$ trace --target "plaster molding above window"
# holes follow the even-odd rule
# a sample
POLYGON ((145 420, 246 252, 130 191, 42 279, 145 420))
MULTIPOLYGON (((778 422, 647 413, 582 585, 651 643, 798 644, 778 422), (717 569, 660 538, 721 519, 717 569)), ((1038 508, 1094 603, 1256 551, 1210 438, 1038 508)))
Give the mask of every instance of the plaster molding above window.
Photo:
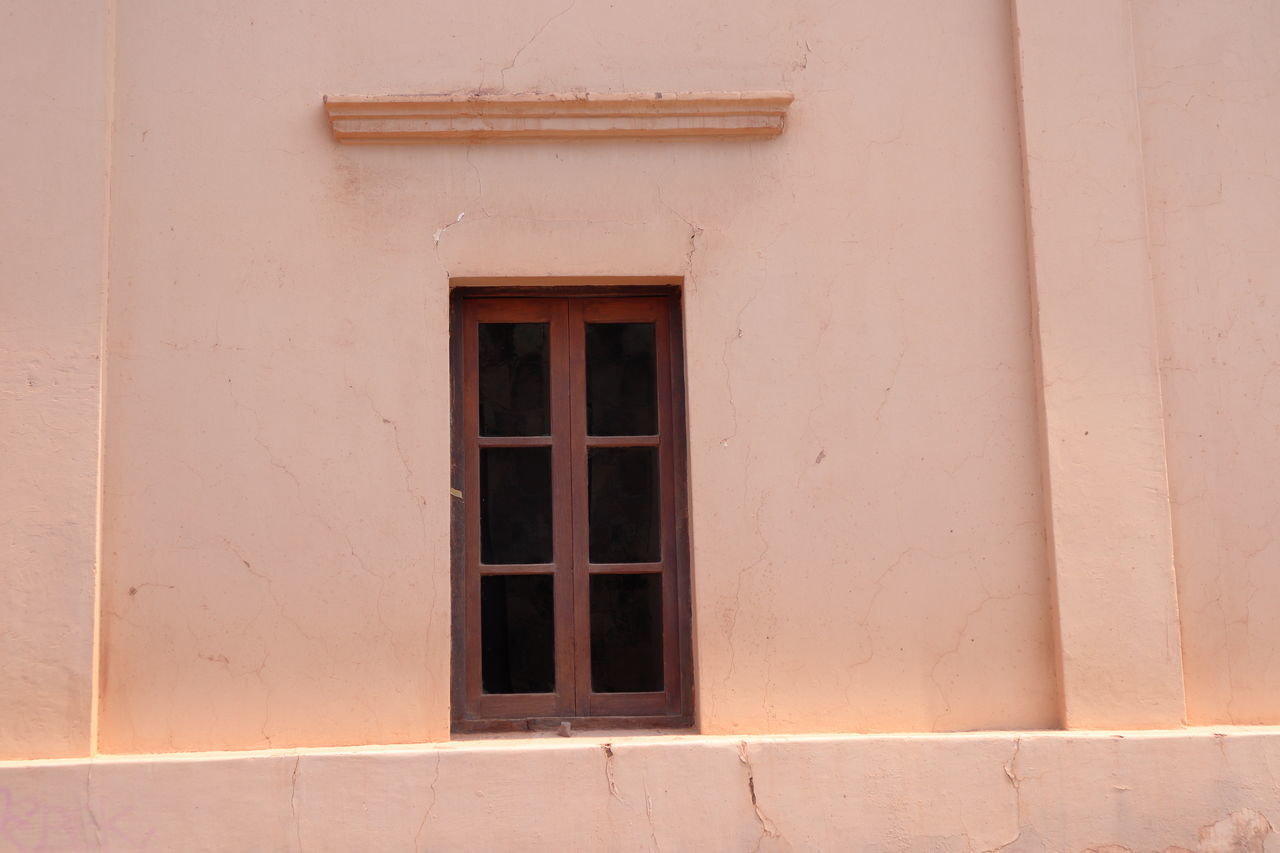
POLYGON ((786 92, 752 92, 595 94, 573 93, 498 95, 435 95, 327 96, 324 103, 335 140, 352 144, 412 144, 639 138, 695 139, 700 138, 769 138, 782 133, 786 112, 794 96, 786 92))

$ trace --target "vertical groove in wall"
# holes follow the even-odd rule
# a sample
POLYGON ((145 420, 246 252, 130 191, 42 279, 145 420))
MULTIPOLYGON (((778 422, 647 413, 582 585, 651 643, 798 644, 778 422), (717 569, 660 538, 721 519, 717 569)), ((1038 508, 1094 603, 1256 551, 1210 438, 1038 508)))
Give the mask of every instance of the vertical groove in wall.
POLYGON ((1010 34, 1012 42, 1014 97, 1018 120, 1018 140, 1020 149, 1024 221, 1024 238, 1029 294, 1033 371, 1036 381, 1036 400, 1041 478, 1041 496, 1045 541, 1045 554, 1051 580, 1049 586, 1050 618, 1052 623, 1053 653, 1057 691, 1058 726, 1065 729, 1067 721, 1063 658, 1062 622, 1059 612, 1056 576, 1057 566, 1052 505, 1052 484, 1049 460, 1049 436, 1044 388, 1045 380, 1040 331, 1040 313, 1035 268, 1035 250, 1031 211, 1030 179, 1022 73, 1020 28, 1018 22, 1018 0, 1010 0, 1010 34))
MULTIPOLYGON (((1177 622, 1179 648, 1185 648, 1177 569, 1177 545, 1173 530, 1172 493, 1169 471, 1168 418, 1163 394, 1162 335, 1159 306, 1156 294, 1155 270, 1152 263, 1149 180, 1145 154, 1145 135, 1137 65, 1137 47, 1134 26, 1133 1, 1125 3, 1129 37, 1132 81, 1133 109, 1138 131, 1136 142, 1143 209, 1144 248, 1147 261, 1147 289, 1152 305, 1152 337, 1155 349, 1156 396, 1160 417, 1160 439, 1164 462, 1163 473, 1166 513, 1174 573, 1174 614, 1177 622)), ((1183 725, 1187 723, 1186 661, 1183 655, 1180 670, 1184 706, 1183 725)))
POLYGON ((88 755, 93 756, 98 753, 101 666, 103 533, 105 450, 108 303, 110 271, 111 205, 115 114, 116 110, 115 88, 116 58, 116 0, 107 0, 105 7, 104 34, 104 92, 102 215, 100 238, 100 271, 98 417, 97 432, 98 444, 96 482, 93 627, 88 755))

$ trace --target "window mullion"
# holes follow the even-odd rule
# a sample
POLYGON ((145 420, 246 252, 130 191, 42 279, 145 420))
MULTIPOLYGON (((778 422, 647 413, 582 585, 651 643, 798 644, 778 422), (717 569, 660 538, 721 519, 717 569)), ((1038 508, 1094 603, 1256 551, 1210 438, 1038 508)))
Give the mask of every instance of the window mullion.
POLYGON ((556 687, 558 713, 568 716, 576 715, 576 644, 573 632, 576 596, 573 568, 575 548, 573 508, 572 411, 571 327, 568 317, 570 308, 568 300, 558 299, 550 302, 550 316, 555 344, 552 360, 552 397, 553 489, 553 513, 556 535, 555 556, 556 572, 555 617, 557 682, 556 687))
POLYGON ((588 495, 586 452, 585 357, 583 331, 583 300, 566 300, 568 308, 568 326, 570 370, 570 391, 569 395, 571 440, 570 464, 572 471, 572 524, 573 538, 572 577, 574 610, 573 629, 576 682, 574 686, 577 714, 589 714, 590 670, 589 574, 588 565, 589 554, 588 495))

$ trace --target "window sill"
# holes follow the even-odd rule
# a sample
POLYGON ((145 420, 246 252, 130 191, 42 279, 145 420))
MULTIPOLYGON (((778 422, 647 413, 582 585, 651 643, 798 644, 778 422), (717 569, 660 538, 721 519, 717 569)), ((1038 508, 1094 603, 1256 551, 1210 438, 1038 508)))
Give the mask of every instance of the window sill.
POLYGON ((500 736, 523 737, 540 737, 545 736, 574 737, 588 733, 594 736, 602 732, 619 732, 625 734, 644 732, 679 735, 697 734, 692 716, 631 716, 624 717, 567 718, 561 717, 486 720, 454 720, 451 739, 480 738, 500 736), (569 734, 561 734, 561 728, 564 723, 570 724, 569 734))

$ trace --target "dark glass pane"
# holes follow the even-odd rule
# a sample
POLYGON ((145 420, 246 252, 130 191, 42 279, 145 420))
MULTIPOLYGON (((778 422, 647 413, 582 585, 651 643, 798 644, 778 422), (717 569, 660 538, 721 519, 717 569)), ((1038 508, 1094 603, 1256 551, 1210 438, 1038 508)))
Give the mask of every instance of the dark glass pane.
POLYGON ((655 562, 660 560, 660 531, 658 457, 657 447, 619 447, 615 448, 590 448, 588 453, 589 495, 589 560, 595 563, 655 562))
POLYGON ((651 435, 657 432, 656 363, 655 328, 654 323, 588 323, 585 332, 587 411, 588 433, 592 435, 651 435))
POLYGON ((549 435, 549 326, 545 323, 480 323, 478 328, 479 346, 479 386, 480 434, 488 436, 549 435))
POLYGON ((480 516, 481 562, 488 564, 550 563, 552 559, 552 457, 550 447, 480 448, 480 516))
POLYGON ((553 577, 549 575, 515 575, 511 576, 482 576, 481 581, 481 609, 482 683, 484 692, 492 694, 554 692, 555 684, 553 577))
POLYGON ((662 634, 662 576, 658 574, 605 574, 590 576, 591 659, 592 691, 598 693, 635 692, 655 692, 664 690, 662 634))

